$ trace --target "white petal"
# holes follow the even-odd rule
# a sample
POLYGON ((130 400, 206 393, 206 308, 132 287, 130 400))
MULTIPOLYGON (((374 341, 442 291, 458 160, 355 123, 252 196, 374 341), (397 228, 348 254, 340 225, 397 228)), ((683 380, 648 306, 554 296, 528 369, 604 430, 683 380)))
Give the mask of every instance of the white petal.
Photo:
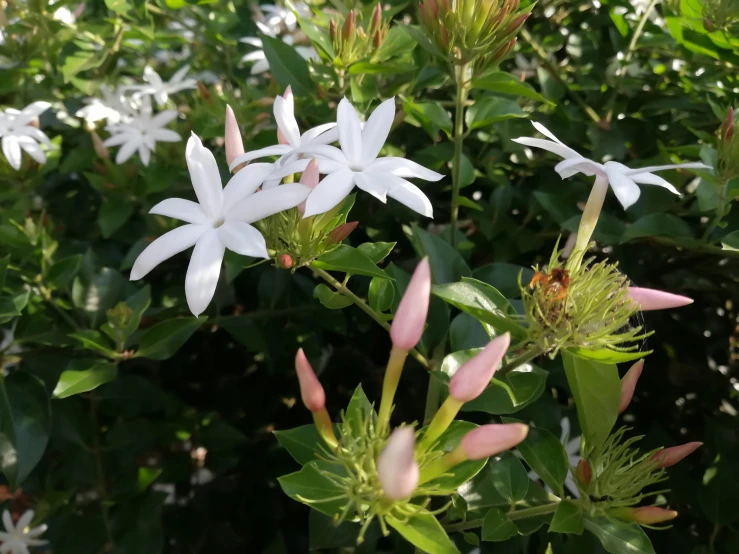
POLYGON ((367 165, 376 159, 389 134, 395 115, 395 98, 390 98, 379 105, 374 111, 368 119, 361 132, 362 140, 362 164, 367 165))
POLYGON ((200 237, 196 244, 186 273, 185 286, 186 297, 189 308, 195 316, 199 316, 207 307, 214 295, 219 277, 225 249, 216 229, 210 229, 200 237))
MULTIPOLYGON (((43 524, 28 530, 26 534, 27 537, 33 538, 37 537, 42 534, 48 529, 47 525, 43 524)), ((46 542, 48 541, 44 541, 42 542, 46 542)))
POLYGON ((117 133, 119 134, 114 134, 108 138, 102 144, 107 147, 120 145, 130 140, 131 136, 129 133, 117 133))
POLYGON ((189 64, 179 69, 171 78, 169 81, 169 84, 178 84, 184 78, 190 67, 189 64))
POLYGON ((366 171, 364 172, 358 172, 354 174, 354 181, 357 187, 373 196, 384 203, 387 201, 387 195, 390 185, 388 181, 380 178, 387 174, 380 174, 379 176, 375 176, 366 171))
POLYGON ((40 164, 46 163, 46 157, 44 153, 41 148, 36 141, 29 137, 17 137, 17 141, 20 147, 30 155, 34 160, 40 164))
POLYGON ((564 145, 556 136, 543 125, 534 121, 530 121, 535 128, 535 129, 548 138, 555 142, 559 144, 564 145))
POLYGON ((281 156, 293 151, 293 147, 289 145, 274 145, 240 155, 231 162, 229 169, 232 170, 239 165, 246 162, 263 157, 272 156, 276 155, 281 156))
POLYGON ((176 118, 177 118, 178 114, 177 110, 164 110, 154 116, 151 120, 151 125, 155 127, 163 127, 176 118))
POLYGON ((144 166, 148 167, 151 157, 152 150, 144 141, 139 145, 138 150, 139 156, 144 166))
POLYGON ((245 198, 240 202, 229 208, 226 214, 227 221, 242 221, 248 223, 253 223, 274 214, 297 206, 306 199, 311 192, 310 188, 301 184, 285 184, 267 190, 263 190, 245 198))
POLYGON ((274 169, 274 164, 266 163, 257 163, 248 165, 235 174, 229 181, 223 191, 224 205, 227 209, 255 192, 259 188, 274 169))
POLYGON ((566 159, 573 158, 583 158, 582 156, 572 149, 564 145, 542 139, 526 137, 520 137, 512 140, 514 142, 528 146, 542 149, 553 153, 566 159))
POLYGON ((400 202, 416 212, 426 217, 433 218, 433 208, 429 199, 417 186, 403 179, 392 176, 393 180, 393 184, 388 192, 388 196, 400 202))
POLYGON ((179 227, 163 235, 151 243, 138 257, 134 263, 130 276, 130 280, 139 280, 147 274, 155 267, 162 262, 194 245, 203 234, 211 228, 208 226, 190 224, 179 227))
POLYGON ((657 171, 676 169, 710 169, 711 167, 700 162, 692 162, 688 163, 656 166, 651 166, 633 169, 629 168, 624 173, 625 175, 630 176, 637 174, 646 172, 651 173, 657 171))
POLYGON ((16 529, 23 531, 30 524, 33 519, 34 515, 34 510, 26 510, 23 514, 18 520, 16 524, 16 529))
MULTIPOLYGON (((253 62, 266 61, 266 56, 262 50, 258 50, 253 52, 248 53, 241 58, 241 62, 253 62)), ((268 64, 267 67, 268 69, 268 64)))
POLYGON ((269 62, 265 58, 258 61, 253 65, 250 71, 250 75, 257 75, 270 70, 269 62))
POLYGON ((23 126, 15 130, 17 134, 22 135, 26 135, 32 138, 38 142, 44 144, 48 147, 52 147, 52 145, 48 138, 43 132, 36 128, 28 126, 23 126))
POLYGON ((208 216, 214 221, 221 215, 223 198, 220 174, 213 154, 203 146, 199 138, 193 133, 188 141, 186 149, 186 160, 194 189, 199 202, 208 216))
POLYGON ((256 47, 262 49, 263 47, 263 43, 261 39, 253 37, 244 37, 240 39, 239 38, 239 42, 245 43, 256 47))
POLYGON ((670 183, 661 177, 650 173, 640 173, 638 174, 634 174, 629 176, 635 183, 640 184, 656 185, 662 187, 679 196, 682 194, 670 183))
POLYGON ((305 132, 301 137, 301 147, 310 144, 329 144, 338 140, 338 129, 335 123, 327 123, 313 128, 305 132))
POLYGON ((560 162, 555 166, 555 170, 560 176, 563 179, 570 177, 581 172, 586 175, 590 176, 595 174, 604 172, 603 166, 586 158, 578 158, 580 157, 566 159, 560 162))
POLYGON ((37 101, 30 104, 21 111, 21 113, 25 120, 28 121, 38 116, 51 107, 51 103, 44 101, 37 101))
POLYGON ((349 162, 344 152, 336 147, 313 142, 296 150, 296 152, 303 154, 303 157, 312 157, 329 159, 340 163, 349 164, 349 162))
POLYGON ((16 137, 14 136, 6 136, 2 138, 2 147, 3 153, 8 162, 15 170, 19 170, 21 165, 21 150, 16 137))
POLYGON ((637 201, 640 195, 640 189, 630 178, 624 175, 615 168, 606 166, 605 169, 610 184, 616 196, 624 208, 627 209, 637 201))
POLYGON ((346 157, 352 165, 359 165, 362 161, 362 140, 361 127, 358 115, 355 109, 347 99, 343 98, 338 105, 337 114, 337 122, 340 145, 346 157))
POLYGON ((178 142, 182 140, 182 137, 177 133, 169 129, 155 129, 148 133, 155 141, 160 142, 178 142))
POLYGON ((373 171, 383 171, 399 177, 410 178, 419 178, 429 181, 437 181, 443 178, 443 175, 432 170, 428 169, 413 161, 397 157, 385 157, 377 159, 368 166, 367 170, 373 171))
POLYGON ((128 141, 122 144, 116 155, 115 161, 118 165, 125 163, 137 150, 140 143, 140 139, 133 137, 129 137, 128 141))
POLYGON ((238 221, 228 221, 218 229, 219 238, 228 249, 238 254, 253 257, 269 258, 264 237, 255 227, 246 223, 238 221))
POLYGON ((279 95, 275 99, 273 108, 274 114, 278 127, 289 144, 295 148, 300 146, 300 131, 294 113, 294 98, 291 94, 287 99, 279 95))
POLYGON ((310 162, 310 159, 300 159, 281 165, 276 164, 273 171, 269 175, 266 180, 280 180, 289 175, 297 173, 302 173, 310 162))
POLYGON ((15 526, 14 526, 10 512, 7 509, 3 511, 2 518, 3 523, 5 527, 6 531, 11 532, 15 530, 15 526))
POLYGON ((162 201, 149 210, 149 214, 160 215, 174 218, 189 223, 201 225, 209 225, 211 221, 198 203, 189 200, 177 198, 171 198, 162 201))
POLYGON ((354 186, 354 172, 347 168, 343 168, 328 175, 313 189, 306 202, 304 217, 320 214, 330 210, 344 200, 352 190, 354 186))
POLYGON ((158 88, 162 86, 163 82, 161 78, 156 71, 153 70, 150 66, 146 66, 143 73, 143 79, 147 82, 157 87, 158 88))

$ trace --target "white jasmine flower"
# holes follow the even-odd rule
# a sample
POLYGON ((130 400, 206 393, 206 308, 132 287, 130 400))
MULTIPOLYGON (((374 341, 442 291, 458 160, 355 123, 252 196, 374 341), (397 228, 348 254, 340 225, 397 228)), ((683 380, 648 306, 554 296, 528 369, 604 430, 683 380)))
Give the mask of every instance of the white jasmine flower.
POLYGON ((60 7, 53 13, 53 18, 65 24, 70 25, 74 25, 76 21, 76 17, 71 10, 66 7, 60 7))
POLYGON ((133 108, 131 103, 123 94, 123 88, 119 87, 114 90, 107 86, 103 85, 100 89, 102 95, 102 99, 93 97, 85 99, 86 106, 80 109, 76 112, 76 116, 82 118, 89 123, 93 123, 105 119, 108 124, 115 124, 120 122, 128 117, 133 108))
POLYGON ((50 148, 51 143, 46 135, 32 124, 33 120, 50 107, 49 102, 37 101, 20 111, 15 109, 9 108, 4 111, 0 110, 0 132, 2 151, 10 166, 17 170, 21 167, 22 150, 29 154, 37 163, 42 164, 46 162, 46 156, 40 146, 40 142, 50 148))
MULTIPOLYGON (((249 53, 241 58, 241 62, 255 62, 250 71, 251 76, 263 73, 269 70, 269 63, 264 52, 262 40, 256 37, 242 37, 239 41, 253 46, 258 49, 249 53)), ((301 57, 307 60, 312 59, 318 59, 318 55, 314 48, 307 46, 293 45, 293 39, 289 34, 280 39, 290 46, 292 46, 301 57)), ((276 33, 266 25, 260 22, 255 22, 259 29, 263 34, 272 38, 277 38, 276 33)))
POLYGON ((155 150, 157 142, 177 142, 181 140, 181 136, 173 130, 163 128, 179 115, 176 110, 164 110, 152 117, 151 105, 148 95, 144 99, 140 110, 123 122, 106 126, 106 130, 110 132, 111 136, 103 142, 104 147, 121 146, 115 158, 117 164, 125 163, 137 150, 143 165, 148 166, 151 157, 151 153, 155 150))
MULTIPOLYGON (((259 158, 269 156, 281 156, 276 163, 275 168, 280 168, 291 161, 301 153, 316 145, 326 145, 338 140, 338 131, 335 123, 322 124, 301 134, 294 113, 294 98, 290 87, 288 87, 283 96, 277 96, 274 101, 273 110, 278 129, 277 135, 279 144, 243 154, 232 160, 229 166, 231 170, 243 163, 259 158)), ((265 183, 265 189, 278 184, 280 179, 274 179, 265 183)))
POLYGON ((205 310, 214 295, 226 247, 240 255, 268 258, 265 239, 252 223, 279 212, 295 207, 307 198, 311 189, 301 184, 284 185, 267 191, 256 192, 272 169, 272 164, 252 164, 240 171, 222 188, 220 175, 215 159, 210 151, 203 146, 199 138, 193 134, 187 142, 186 159, 198 203, 178 198, 167 199, 154 206, 150 213, 172 217, 189 223, 169 232, 152 242, 136 259, 130 274, 131 281, 141 279, 160 263, 194 245, 194 250, 186 273, 185 289, 188 306, 196 317, 205 310))
POLYGON ((510 72, 517 76, 521 81, 525 81, 528 77, 532 77, 536 75, 537 68, 539 64, 536 58, 527 59, 526 57, 519 53, 517 53, 514 58, 516 66, 517 67, 510 72))
POLYGON ((167 103, 170 95, 183 90, 196 88, 197 86, 195 79, 185 77, 190 66, 186 64, 174 74, 169 81, 163 81, 157 72, 148 65, 144 70, 143 79, 149 84, 130 87, 142 94, 153 96, 158 106, 162 106, 167 103))
POLYGON ((0 532, 0 554, 29 554, 29 546, 41 546, 47 544, 48 541, 37 538, 46 531, 47 525, 42 525, 32 528, 28 528, 34 516, 34 510, 27 510, 18 520, 17 524, 13 523, 11 515, 9 511, 5 510, 2 516, 2 520, 5 528, 5 532, 0 532))
MULTIPOLYGON (((414 177, 432 181, 439 181, 443 176, 416 163, 400 157, 377 157, 389 134, 395 115, 395 102, 393 97, 376 108, 364 125, 360 123, 357 112, 345 97, 339 104, 337 112, 337 126, 341 149, 326 145, 316 145, 305 148, 305 154, 317 156, 320 172, 328 174, 313 190, 306 202, 305 217, 326 212, 338 204, 349 195, 355 186, 384 202, 391 197, 424 216, 432 217, 433 209, 429 200, 419 188, 405 179, 414 177)), ((302 160, 285 166, 282 171, 272 175, 274 179, 292 171, 299 162, 306 167, 309 160, 302 160)))
POLYGON ((637 184, 656 185, 664 188, 675 194, 680 195, 675 187, 662 178, 652 173, 658 171, 681 168, 688 169, 705 169, 709 167, 704 164, 697 162, 656 166, 632 169, 618 162, 610 161, 601 164, 590 159, 584 157, 558 140, 547 128, 536 122, 531 122, 536 129, 551 140, 526 137, 520 137, 512 141, 528 146, 546 150, 564 158, 555 168, 563 180, 580 172, 588 176, 596 176, 610 184, 612 189, 622 206, 626 209, 633 205, 638 199, 640 195, 640 190, 637 184))

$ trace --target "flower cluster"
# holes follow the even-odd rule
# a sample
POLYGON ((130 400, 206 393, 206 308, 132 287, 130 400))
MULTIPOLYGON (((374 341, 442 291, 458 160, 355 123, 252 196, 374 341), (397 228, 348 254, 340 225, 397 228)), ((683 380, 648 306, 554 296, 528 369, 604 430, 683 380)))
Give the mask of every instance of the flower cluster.
POLYGON ((51 143, 46 135, 40 130, 38 117, 51 106, 48 102, 38 101, 31 104, 22 110, 11 109, 0 110, 0 137, 3 153, 10 166, 16 170, 20 170, 22 158, 22 151, 24 151, 38 163, 42 164, 46 162, 46 155, 40 145, 51 148, 51 143))
POLYGON ((329 37, 336 54, 335 62, 340 66, 347 67, 363 59, 370 58, 372 53, 380 47, 388 32, 388 23, 383 23, 382 6, 378 2, 373 11, 368 25, 364 26, 358 21, 357 11, 351 10, 342 23, 332 18, 329 23, 329 37))
POLYGON ((34 518, 35 512, 32 510, 28 510, 19 517, 16 523, 13 522, 13 518, 8 510, 5 510, 2 515, 2 521, 5 528, 5 532, 0 532, 0 553, 5 554, 29 554, 29 546, 44 546, 49 542, 39 538, 47 529, 46 525, 42 525, 35 527, 29 527, 34 518))

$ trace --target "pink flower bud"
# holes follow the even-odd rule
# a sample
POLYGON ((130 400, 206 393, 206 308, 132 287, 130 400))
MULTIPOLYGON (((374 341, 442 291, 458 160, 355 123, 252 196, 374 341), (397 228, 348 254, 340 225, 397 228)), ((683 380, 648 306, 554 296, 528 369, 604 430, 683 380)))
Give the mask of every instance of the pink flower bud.
POLYGON ((579 482, 586 487, 589 486, 592 479, 592 471, 590 466, 588 462, 583 458, 581 458, 577 465, 576 472, 576 476, 579 482))
POLYGON ((376 467, 378 479, 386 497, 395 501, 410 497, 418 484, 420 476, 419 467, 414 457, 415 437, 414 428, 405 426, 397 429, 391 435, 385 447, 378 457, 376 467))
POLYGON ((640 306, 641 311, 646 311, 675 308, 685 306, 693 303, 693 299, 687 297, 653 289, 634 287, 629 287, 628 291, 631 299, 640 306))
POLYGON ((352 36, 354 32, 355 24, 355 14, 353 9, 345 20, 342 30, 342 37, 344 41, 348 41, 352 36))
POLYGON ((493 424, 483 425, 469 432, 461 439, 460 446, 468 460, 478 460, 485 459, 516 446, 526 438, 529 429, 527 425, 519 423, 493 424))
POLYGON ((241 135, 235 115, 231 107, 227 104, 226 108, 225 121, 225 146, 227 163, 230 165, 233 160, 245 153, 241 135))
POLYGON ((337 28, 336 23, 334 19, 331 19, 329 23, 329 28, 330 38, 333 44, 334 43, 335 43, 337 36, 337 28))
POLYGON ((701 442, 691 442, 685 444, 664 449, 654 454, 653 459, 657 461, 660 467, 664 468, 672 466, 676 464, 704 444, 701 442))
MULTIPOLYGON (((300 183, 309 187, 310 188, 314 188, 318 185, 320 177, 319 172, 319 167, 317 159, 311 160, 301 176, 300 183)), ((298 212, 302 215, 305 213, 306 201, 304 201, 297 206, 298 212)))
POLYGON ((390 335, 394 347, 404 351, 408 351, 415 347, 423 334, 428 310, 431 285, 431 273, 428 258, 424 258, 417 266, 395 314, 391 326, 390 335))
POLYGON ((621 395, 618 413, 621 414, 627 409, 632 399, 637 382, 641 374, 644 364, 644 359, 638 361, 630 368, 621 381, 621 395))
POLYGON ((283 254, 277 257, 277 266, 284 269, 291 269, 293 266, 293 261, 292 257, 288 254, 283 254))
MULTIPOLYGON (((288 144, 288 141, 278 126, 277 135, 278 144, 288 144)), ((285 101, 290 100, 293 95, 292 91, 291 86, 288 86, 282 96, 285 101)))
POLYGON ((334 244, 342 242, 345 239, 355 230, 358 225, 358 220, 353 222, 348 222, 337 227, 329 234, 328 241, 334 244))
POLYGON ((452 377, 449 384, 449 395, 459 402, 468 402, 478 397, 490 383, 497 368, 504 356, 510 344, 510 333, 505 334, 495 338, 477 355, 463 364, 452 377))
POLYGON ((733 135, 734 125, 734 119, 735 115, 734 112, 733 107, 730 107, 727 113, 726 120, 722 126, 721 133, 723 139, 727 141, 731 139, 733 135))
POLYGON ((654 506, 646 506, 648 507, 630 508, 626 507, 613 509, 608 511, 608 515, 622 520, 635 522, 644 525, 651 525, 664 522, 669 521, 677 517, 678 512, 654 506))
POLYGON ((295 361, 296 370, 299 381, 301 393, 301 397, 304 404, 311 412, 317 412, 325 409, 325 393, 308 360, 302 348, 298 350, 295 361))

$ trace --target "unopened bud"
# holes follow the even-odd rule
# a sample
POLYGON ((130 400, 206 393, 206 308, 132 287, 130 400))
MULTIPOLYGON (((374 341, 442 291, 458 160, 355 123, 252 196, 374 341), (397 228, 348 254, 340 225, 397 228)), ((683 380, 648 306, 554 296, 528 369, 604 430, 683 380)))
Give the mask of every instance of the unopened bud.
MULTIPOLYGON (((318 185, 320 177, 319 172, 319 165, 317 159, 311 160, 301 176, 300 183, 307 186, 312 189, 318 185)), ((302 215, 305 213, 306 201, 304 201, 297 206, 298 212, 302 215)))
POLYGON ((703 23, 704 23, 704 27, 708 32, 712 32, 714 28, 713 22, 708 18, 704 18, 703 23))
POLYGON ((478 354, 463 364, 452 377, 449 383, 449 395, 461 403, 469 402, 478 397, 490 383, 497 368, 505 355, 510 344, 510 333, 505 334, 495 338, 478 354))
POLYGON ((517 32, 526 20, 530 17, 531 13, 526 13, 519 16, 510 23, 506 29, 504 34, 507 36, 511 35, 517 32))
POLYGON ((424 330, 427 316, 431 286, 431 272, 428 258, 423 258, 416 268, 407 288, 401 300, 391 325, 390 335, 394 347, 404 351, 408 351, 415 347, 420 340, 424 330))
POLYGON ((227 105, 225 115, 225 143, 226 159, 229 166, 237 158, 245 153, 242 138, 236 117, 230 105, 227 105))
POLYGON ((420 474, 419 467, 414 457, 415 433, 413 427, 402 427, 395 430, 391 435, 385 447, 378 457, 376 464, 377 476, 385 496, 391 500, 396 501, 410 497, 418 485, 420 474))
POLYGON ((517 39, 513 38, 498 49, 494 54, 493 58, 497 60, 501 60, 507 56, 514 49, 517 39))
POLYGON ((727 113, 726 119, 722 127, 721 132, 722 138, 726 141, 731 140, 734 130, 734 111, 733 107, 730 107, 727 113))
POLYGON ((468 432, 462 439, 459 446, 468 460, 482 460, 514 447, 525 440, 529 429, 527 425, 519 423, 511 423, 509 424, 493 424, 483 425, 468 432))
POLYGON ((380 29, 382 25, 382 8, 381 3, 378 3, 373 11, 372 18, 370 26, 369 34, 373 35, 377 33, 380 29))
POLYGON ((358 225, 359 221, 354 221, 352 222, 348 222, 337 227, 330 233, 328 238, 328 242, 332 244, 336 244, 341 242, 345 239, 355 230, 358 225))
POLYGON ((576 472, 576 476, 578 481, 585 487, 589 486, 592 479, 592 471, 590 466, 588 462, 583 458, 581 458, 577 465, 576 472))
POLYGON ((283 269, 291 269, 293 266, 293 261, 292 257, 288 254, 282 254, 277 257, 277 266, 283 269))
POLYGON ((354 32, 355 26, 355 14, 352 9, 349 14, 344 23, 342 30, 342 37, 344 41, 350 40, 354 32))
POLYGON ((376 33, 372 36, 372 44, 374 48, 378 48, 381 46, 384 39, 382 29, 378 29, 376 33))
POLYGON ((337 28, 336 23, 332 18, 329 23, 329 30, 330 40, 334 43, 336 42, 337 34, 337 28))
POLYGON ((677 517, 678 512, 654 506, 646 506, 648 507, 631 508, 627 507, 615 508, 608 511, 608 515, 615 518, 626 521, 632 521, 642 525, 652 525, 669 521, 677 517))
POLYGON ((672 466, 678 463, 701 446, 704 444, 701 442, 692 442, 664 449, 654 454, 653 459, 657 462, 659 467, 664 468, 672 466))
POLYGON ((295 361, 295 367, 300 386, 301 396, 304 405, 312 412, 317 412, 325 408, 325 393, 307 358, 302 348, 298 350, 295 361))
POLYGON ((621 381, 621 395, 618 413, 621 414, 627 409, 632 399, 636 385, 641 374, 644 364, 644 359, 638 361, 630 368, 621 381))
POLYGON ((628 292, 630 297, 639 307, 641 311, 668 309, 685 306, 693 303, 692 299, 687 297, 653 289, 634 287, 629 287, 628 292))
POLYGON ((110 154, 108 148, 104 145, 101 139, 95 131, 91 131, 91 137, 92 141, 94 150, 98 157, 102 159, 110 159, 110 154))
POLYGON ((197 87, 201 95, 207 102, 211 102, 211 96, 209 91, 205 85, 201 81, 197 81, 197 87))

